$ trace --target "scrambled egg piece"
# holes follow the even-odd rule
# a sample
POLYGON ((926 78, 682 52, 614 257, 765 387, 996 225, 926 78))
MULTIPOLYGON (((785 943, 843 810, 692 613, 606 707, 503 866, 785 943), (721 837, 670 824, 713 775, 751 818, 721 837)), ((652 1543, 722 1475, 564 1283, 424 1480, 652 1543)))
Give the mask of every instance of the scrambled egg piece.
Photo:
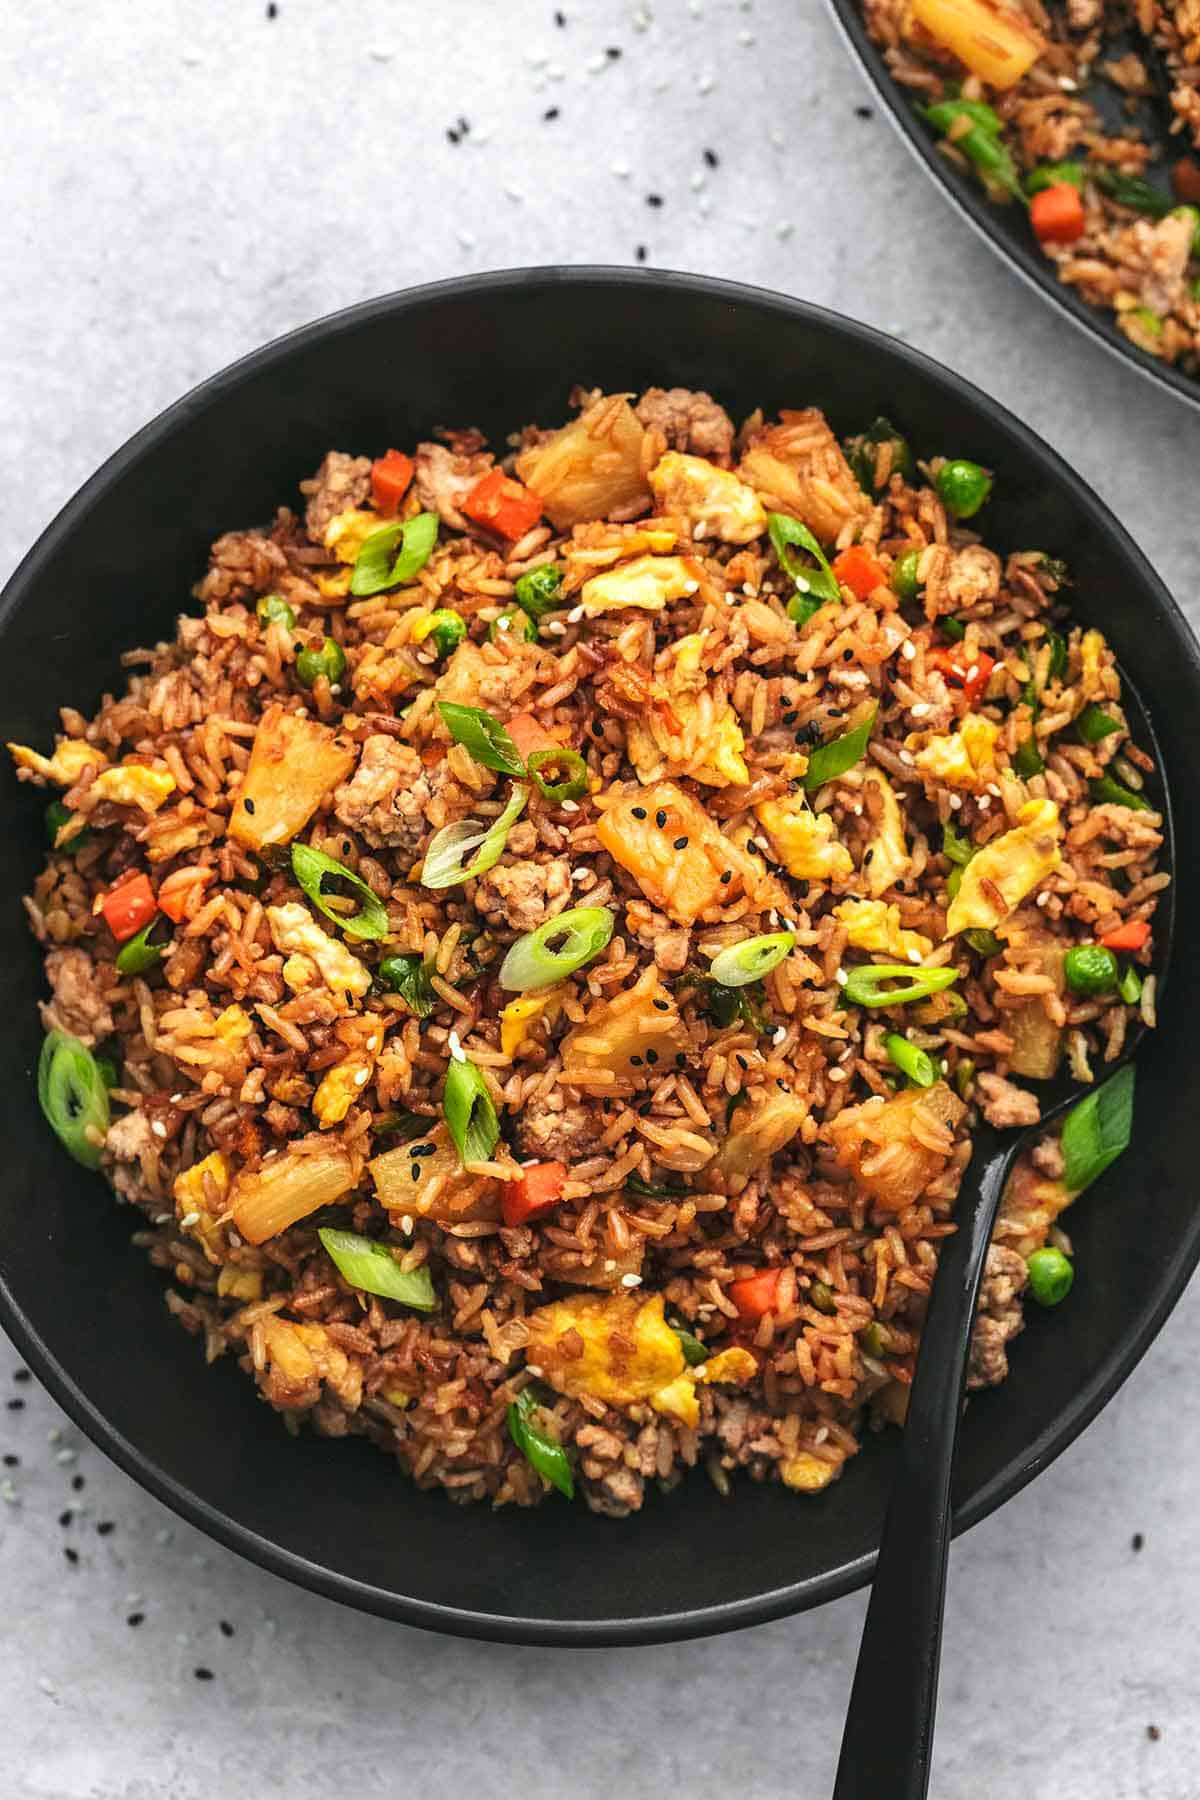
POLYGON ((290 960, 294 956, 310 959, 331 991, 339 997, 349 994, 361 998, 370 989, 371 977, 367 967, 314 922, 304 906, 296 902, 266 908, 268 923, 275 949, 290 960))
POLYGON ((502 1054, 510 1057, 515 1055, 529 1035, 530 1027, 537 1018, 545 1015, 553 1026, 563 1008, 560 988, 551 988, 542 991, 523 995, 507 1004, 500 1013, 502 1054))
POLYGON ((355 563, 367 538, 387 523, 374 512, 363 509, 349 509, 333 516, 327 523, 323 538, 324 546, 335 554, 340 562, 350 565, 355 563))
POLYGON ((226 1251, 217 1217, 223 1212, 231 1177, 229 1163, 221 1152, 215 1151, 177 1176, 173 1185, 176 1216, 182 1229, 194 1236, 211 1263, 222 1264, 226 1251))
MULTIPOLYGON (((995 774, 994 750, 1000 727, 979 715, 967 714, 958 732, 943 736, 931 736, 915 754, 915 764, 918 769, 951 786, 976 790, 995 774)), ((910 748, 920 740, 909 739, 910 748)))
POLYGON ((278 1406, 309 1407, 318 1396, 319 1384, 325 1382, 349 1410, 356 1410, 362 1399, 362 1367, 333 1342, 323 1325, 308 1322, 298 1323, 271 1316, 259 1320, 254 1330, 260 1335, 266 1361, 272 1373, 271 1399, 278 1406))
POLYGON ((798 879, 829 881, 844 879, 853 872, 853 861, 847 848, 837 840, 835 823, 830 815, 813 813, 801 791, 776 800, 763 801, 756 806, 755 813, 767 832, 776 855, 792 876, 798 879))
POLYGON ((901 927, 899 905, 885 903, 881 900, 848 899, 834 909, 834 916, 847 928, 849 945, 856 949, 887 955, 904 960, 922 960, 933 948, 932 941, 921 933, 901 927))
POLYGON ((663 556, 675 549, 679 534, 673 523, 648 521, 639 526, 587 527, 585 542, 576 541, 567 549, 565 557, 566 573, 563 591, 572 593, 588 576, 636 556, 663 556))
POLYGON ((1042 881, 1062 864, 1060 842, 1062 827, 1057 806, 1047 799, 1033 799, 1019 810, 1015 827, 984 846, 964 868, 961 885, 947 913, 947 936, 969 928, 986 928, 994 931, 1042 881))
POLYGON ((896 882, 906 876, 910 867, 902 816, 896 795, 886 776, 876 765, 870 765, 864 772, 863 787, 873 786, 878 794, 882 809, 877 828, 864 853, 862 869, 870 895, 876 899, 896 882))
POLYGON ((733 474, 700 457, 672 451, 665 454, 647 478, 658 505, 670 513, 684 515, 693 526, 707 527, 707 533, 730 543, 744 544, 761 535, 767 528, 766 512, 754 490, 733 474))
POLYGON ((699 578, 690 559, 677 556, 659 556, 648 555, 636 558, 613 569, 593 576, 582 584, 579 599, 586 615, 595 616, 608 611, 632 608, 660 612, 668 602, 694 594, 699 586, 699 578))
POLYGON ((708 631, 685 635, 660 656, 659 694, 644 710, 641 720, 631 721, 627 732, 628 756, 643 783, 653 782, 665 774, 687 774, 708 786, 749 785, 749 773, 744 758, 745 740, 736 716, 726 699, 715 703, 707 695, 707 682, 702 662, 708 631))
POLYGON ((345 567, 334 575, 317 574, 315 579, 318 591, 323 598, 332 599, 345 597, 349 593, 352 572, 350 567, 345 567))
POLYGON ((149 814, 156 812, 175 789, 176 780, 166 769, 157 769, 138 764, 125 764, 105 769, 88 789, 87 800, 89 808, 95 801, 109 801, 117 804, 132 805, 149 814))
POLYGON ((1080 689, 1085 701, 1098 701, 1107 697, 1108 691, 1103 677, 1106 640, 1099 631, 1092 629, 1083 634, 1080 645, 1080 689))
POLYGON ((373 1074, 382 1041, 382 1030, 373 1022, 368 1026, 361 1043, 355 1046, 337 1063, 326 1070, 315 1092, 312 1106, 320 1128, 326 1129, 343 1121, 355 1100, 360 1096, 373 1074))
POLYGON ((784 1484, 795 1490, 805 1492, 817 1492, 828 1486, 840 1472, 840 1467, 809 1452, 799 1452, 781 1464, 780 1474, 784 1484))
POLYGON ((65 738, 59 738, 52 757, 42 756, 31 748, 11 742, 6 745, 19 772, 25 772, 38 779, 39 786, 42 781, 52 781, 64 788, 72 787, 87 767, 106 768, 108 759, 103 752, 82 740, 65 738))
POLYGON ((630 1291, 609 1296, 587 1295, 554 1302, 531 1313, 527 1360, 555 1390, 572 1397, 586 1394, 622 1409, 642 1403, 693 1428, 699 1423, 696 1382, 717 1381, 746 1382, 754 1376, 757 1364, 749 1351, 728 1350, 696 1369, 688 1369, 678 1337, 665 1322, 663 1296, 659 1293, 643 1300, 630 1291))

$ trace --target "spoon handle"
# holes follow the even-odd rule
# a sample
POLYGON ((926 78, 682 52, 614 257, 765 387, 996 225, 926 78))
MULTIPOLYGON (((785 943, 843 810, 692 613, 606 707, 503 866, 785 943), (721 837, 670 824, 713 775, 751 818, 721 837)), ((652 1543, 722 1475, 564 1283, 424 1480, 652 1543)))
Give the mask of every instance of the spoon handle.
POLYGON ((944 1241, 920 1345, 896 1475, 886 1517, 846 1721, 833 1800, 924 1800, 928 1788, 939 1665, 951 1513, 950 1489, 974 1311, 991 1234, 1008 1170, 1019 1144, 981 1124, 955 1208, 956 1232, 944 1241))

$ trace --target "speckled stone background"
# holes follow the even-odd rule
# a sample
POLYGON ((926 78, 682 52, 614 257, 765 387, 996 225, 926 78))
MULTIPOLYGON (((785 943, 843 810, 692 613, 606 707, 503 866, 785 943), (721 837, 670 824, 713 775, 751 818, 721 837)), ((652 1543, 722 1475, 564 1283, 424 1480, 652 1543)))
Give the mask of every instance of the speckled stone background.
MULTIPOLYGON (((845 310, 917 343, 1005 400, 1080 468, 1149 551, 1193 618, 1200 603, 1199 418, 1096 349, 1009 276, 908 162, 815 0, 566 0, 559 23, 549 1, 277 0, 9 0, 0 13, 0 213, 4 250, 0 268, 0 577, 94 466, 158 409, 225 362, 293 326, 358 298, 445 273, 554 260, 657 264, 739 276, 845 310)), ((456 1797, 468 1791, 532 1800, 709 1792, 819 1800, 828 1793, 863 1607, 860 1597, 734 1638, 624 1653, 521 1650, 441 1640, 346 1612, 255 1571, 177 1521, 81 1440, 0 1343, 1 1734, 4 1800, 221 1800, 230 1795, 456 1797)), ((1141 1367, 1091 1430, 1049 1473, 954 1549, 934 1793, 944 1800, 1193 1800, 1200 1791, 1200 1682, 1195 1617, 1200 1591, 1200 1396, 1193 1376, 1200 1300, 1193 1288, 1141 1367)))

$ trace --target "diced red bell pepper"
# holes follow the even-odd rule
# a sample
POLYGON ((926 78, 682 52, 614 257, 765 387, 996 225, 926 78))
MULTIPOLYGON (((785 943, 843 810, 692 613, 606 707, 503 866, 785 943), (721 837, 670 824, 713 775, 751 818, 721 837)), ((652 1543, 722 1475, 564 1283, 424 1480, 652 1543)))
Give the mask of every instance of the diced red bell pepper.
POLYGON ((562 749, 562 744, 545 729, 531 712, 524 711, 506 721, 505 728, 522 758, 528 760, 529 756, 537 751, 562 749))
POLYGON ((568 1171, 564 1163, 557 1161, 528 1164, 522 1170, 519 1178, 504 1185, 501 1200, 501 1208, 505 1224, 510 1227, 518 1227, 553 1210, 559 1203, 568 1171))
POLYGON ((542 502, 535 494, 499 469, 494 467, 472 488, 461 508, 475 523, 511 541, 520 540, 542 517, 542 502))
POLYGON ((781 1271, 777 1268, 767 1268, 749 1277, 733 1281, 728 1288, 729 1297, 737 1308, 739 1319, 748 1324, 755 1324, 775 1308, 781 1271))
POLYGON ((995 659, 986 652, 978 651, 968 663, 960 645, 949 649, 941 648, 927 652, 926 661, 940 671, 950 684, 962 692, 969 705, 973 706, 986 689, 995 665, 995 659))
POLYGON ((888 582, 885 570, 866 548, 860 545, 853 545, 840 553, 832 563, 833 572, 839 583, 852 591, 859 600, 866 600, 875 589, 888 582))
POLYGON ((1030 220, 1036 236, 1041 244, 1067 244, 1075 242, 1083 233, 1085 225, 1084 203, 1078 190, 1071 182, 1061 182, 1046 188, 1036 194, 1030 204, 1030 220))
POLYGON ((120 943, 132 937, 154 918, 159 908, 147 874, 140 873, 121 882, 99 899, 95 909, 102 914, 114 938, 120 943))
POLYGON ((390 448, 385 456, 375 461, 371 469, 371 487, 373 500, 380 514, 388 517, 395 512, 412 482, 414 471, 414 463, 410 456, 390 448))
POLYGON ((1151 932, 1151 925, 1146 920, 1132 920, 1124 923, 1099 939, 1100 944, 1111 951, 1133 953, 1141 950, 1150 938, 1151 932))

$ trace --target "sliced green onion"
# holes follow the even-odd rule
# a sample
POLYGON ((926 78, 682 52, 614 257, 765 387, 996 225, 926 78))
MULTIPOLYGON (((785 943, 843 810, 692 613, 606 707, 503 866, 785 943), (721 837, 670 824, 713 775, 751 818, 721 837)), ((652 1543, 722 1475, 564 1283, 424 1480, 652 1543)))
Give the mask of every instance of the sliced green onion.
POLYGON ((1031 734, 1021 741, 1013 755, 1012 761, 1015 772, 1023 779, 1029 779, 1045 770, 1045 764, 1035 736, 1031 734))
POLYGON ((59 833, 70 821, 74 814, 58 799, 50 802, 45 811, 45 818, 47 835, 50 846, 65 854, 73 854, 85 844, 91 836, 90 828, 83 827, 68 840, 60 845, 56 841, 59 833))
MULTIPOLYGON (((1046 630, 1046 641, 1051 651, 1047 672, 1047 684, 1054 679, 1062 680, 1066 673, 1068 665, 1068 647, 1066 637, 1052 630, 1046 630)), ((1061 570, 1061 579, 1066 579, 1065 564, 1056 564, 1057 569, 1061 570)))
POLYGON ((113 1059, 106 1057, 95 1058, 97 1069, 106 1088, 111 1089, 119 1085, 119 1072, 117 1064, 113 1059))
POLYGON ((1031 197, 1050 187, 1068 183, 1081 192, 1086 184, 1088 173, 1085 165, 1075 161, 1063 161, 1055 163, 1041 164, 1029 173, 1025 181, 1025 191, 1031 197))
POLYGON ((1033 1252, 1027 1259, 1028 1284, 1034 1299, 1044 1307, 1056 1306, 1067 1297, 1073 1284, 1074 1272, 1072 1264, 1061 1250, 1052 1246, 1045 1246, 1033 1252))
POLYGON ((729 987, 708 979, 703 985, 706 1015, 722 1030, 738 1022, 744 1023, 761 1034, 769 1026, 751 992, 751 985, 740 987, 729 987))
POLYGON ((809 528, 800 521, 782 513, 767 513, 769 535, 781 567, 792 578, 800 592, 788 607, 789 615, 803 625, 824 602, 840 600, 840 585, 818 541, 809 528), (798 548, 808 553, 816 562, 815 568, 799 560, 795 553, 798 548))
POLYGON ((1061 1135, 1061 1148, 1064 1160, 1064 1186, 1074 1194, 1083 1191, 1127 1148, 1131 1138, 1135 1079, 1134 1065, 1130 1063, 1102 1086, 1079 1103, 1067 1116, 1061 1135))
POLYGON ((845 773, 857 764, 865 754, 878 710, 876 705, 858 725, 841 736, 817 747, 810 755, 804 782, 805 790, 813 793, 827 782, 845 773))
POLYGON ((968 835, 959 831, 952 821, 947 820, 943 827, 942 852, 952 863, 964 867, 969 863, 975 853, 974 847, 968 835))
POLYGON ((382 960, 377 971, 379 980, 392 991, 400 995, 416 1018, 424 1018, 434 1011, 437 1004, 437 997, 430 980, 430 967, 420 954, 408 953, 388 956, 382 960))
POLYGON ((38 1101, 47 1120, 70 1155, 83 1166, 94 1169, 99 1166, 103 1141, 110 1124, 109 1092, 100 1067, 88 1048, 73 1036, 54 1030, 47 1035, 40 1055, 37 1073, 38 1101))
POLYGON ((585 906, 565 911, 518 939, 507 952, 498 976, 500 986, 510 991, 522 992, 551 985, 563 979, 593 960, 608 944, 615 928, 615 916, 607 907, 585 906))
POLYGON ((164 954, 169 938, 159 942, 150 942, 150 935, 161 923, 161 916, 157 914, 137 934, 122 945, 115 959, 115 965, 118 973, 124 976, 139 975, 156 966, 164 954))
POLYGON ((548 612, 562 607, 563 603, 559 593, 563 577, 562 569, 552 563, 545 563, 525 572, 517 579, 514 589, 514 598, 523 611, 536 623, 548 612))
POLYGON ((439 659, 451 653, 464 640, 467 630, 466 623, 461 614, 449 608, 438 608, 423 623, 423 629, 419 641, 432 641, 439 659))
POLYGON ((871 1007, 888 1007, 926 998, 951 986, 958 978, 958 970, 949 967, 922 968, 907 964, 874 963, 861 965, 852 970, 842 991, 847 1002, 852 1005, 871 1007), (890 990, 884 983, 901 982, 890 990))
POLYGON ((431 1311, 436 1304, 436 1295, 427 1265, 404 1271, 387 1247, 369 1238, 345 1230, 319 1228, 317 1235, 338 1271, 350 1285, 365 1292, 393 1300, 421 1311, 431 1311))
POLYGON ((296 880, 313 906, 353 939, 376 939, 385 936, 388 930, 387 912, 382 902, 359 876, 339 862, 312 846, 297 842, 291 846, 291 867, 296 880), (340 881, 350 888, 360 904, 360 910, 348 916, 333 906, 323 890, 327 880, 340 881))
POLYGON ((974 952, 987 960, 1002 953, 1005 947, 1003 941, 993 932, 986 928, 971 928, 962 933, 963 939, 974 952))
POLYGON ((910 447, 903 435, 887 418, 879 415, 865 431, 848 440, 846 446, 847 461, 861 488, 869 495, 876 493, 875 476, 878 449, 886 442, 892 442, 893 454, 889 474, 898 473, 906 481, 911 478, 914 465, 910 447))
POLYGON ((1136 1005, 1142 996, 1143 980, 1139 972, 1132 965, 1126 969, 1122 976, 1117 990, 1120 997, 1127 1005, 1136 1005))
POLYGON ((667 1321, 669 1328, 677 1337, 687 1366, 696 1367, 706 1362, 711 1354, 707 1346, 679 1322, 672 1320, 667 1321))
POLYGON ((890 1348, 891 1340, 890 1335, 880 1320, 872 1320, 859 1334, 860 1344, 867 1354, 878 1359, 886 1355, 890 1348))
POLYGON ((933 1086, 938 1078, 938 1072, 930 1056, 899 1033, 890 1033, 885 1038, 884 1043, 889 1057, 895 1066, 912 1082, 919 1087, 926 1088, 933 1086))
POLYGON ((969 129, 953 138, 953 146, 976 167, 985 181, 1025 203, 1026 198, 1012 153, 1001 137, 1002 124, 997 114, 986 103, 952 98, 917 110, 944 137, 963 116, 973 121, 969 129))
POLYGON ((961 621, 952 616, 945 616, 939 620, 939 630, 952 642, 960 642, 965 638, 966 628, 961 621))
POLYGON ((443 1114, 461 1160, 464 1164, 489 1161, 499 1139, 499 1121, 488 1087, 478 1068, 468 1058, 453 1056, 447 1073, 443 1091, 443 1114))
POLYGON ((435 834, 425 855, 421 878, 422 886, 438 890, 461 884, 485 873, 497 862, 503 851, 510 830, 526 804, 529 789, 522 785, 515 785, 502 814, 486 825, 474 820, 464 820, 445 826, 435 834))
POLYGON ((1103 166, 1092 169, 1092 178, 1107 195, 1118 203, 1156 218, 1164 218, 1173 208, 1172 198, 1143 179, 1126 175, 1103 166))
POLYGON ((499 642, 508 639, 531 642, 536 641, 538 634, 535 621, 518 606, 510 606, 502 611, 489 625, 488 638, 490 642, 499 642))
POLYGON ((432 552, 437 539, 439 519, 435 512, 424 512, 405 522, 390 523, 371 533, 364 541, 354 565, 350 587, 355 596, 373 595, 412 579, 425 564, 432 552))
POLYGON ((519 778, 525 774, 525 765, 520 753, 502 723, 485 710, 453 703, 439 702, 439 713, 455 741, 467 748, 472 758, 483 766, 519 778))
POLYGON ((999 136, 1003 130, 1003 123, 998 113, 987 103, 954 96, 945 100, 936 102, 921 110, 927 121, 944 134, 964 115, 993 136, 999 136))
POLYGON ((1100 803, 1116 804, 1137 811, 1155 811, 1150 802, 1143 795, 1123 786, 1110 775, 1106 775, 1101 778, 1090 782, 1089 787, 1093 799, 1100 803))
POLYGON ((515 1446, 539 1475, 570 1499, 574 1499, 574 1484, 571 1466, 567 1453, 560 1443, 543 1432, 532 1422, 539 1404, 532 1388, 527 1386, 507 1408, 507 1424, 510 1437, 515 1446))
POLYGON ((299 651, 296 657, 295 669, 297 678, 304 687, 311 689, 322 675, 327 679, 331 687, 339 682, 346 670, 346 658, 343 648, 331 636, 326 636, 320 649, 305 648, 299 651))
POLYGON ((577 801, 588 792, 588 772, 585 760, 578 752, 565 747, 543 749, 532 752, 528 759, 529 772, 541 795, 550 803, 558 805, 565 801, 577 801), (558 779, 547 779, 542 771, 547 769, 558 775, 558 779))
POLYGON ((760 980, 787 957, 796 942, 793 931, 781 931, 753 937, 723 949, 714 959, 709 969, 713 981, 726 988, 738 988, 760 980))
POLYGON ((277 593, 269 593, 259 597, 256 603, 256 615, 259 621, 265 625, 281 623, 290 631, 296 626, 296 616, 290 605, 277 593))
POLYGON ((1082 709, 1075 722, 1077 732, 1084 743, 1096 744, 1112 733, 1119 732, 1122 728, 1121 722, 1094 703, 1089 703, 1082 709))

